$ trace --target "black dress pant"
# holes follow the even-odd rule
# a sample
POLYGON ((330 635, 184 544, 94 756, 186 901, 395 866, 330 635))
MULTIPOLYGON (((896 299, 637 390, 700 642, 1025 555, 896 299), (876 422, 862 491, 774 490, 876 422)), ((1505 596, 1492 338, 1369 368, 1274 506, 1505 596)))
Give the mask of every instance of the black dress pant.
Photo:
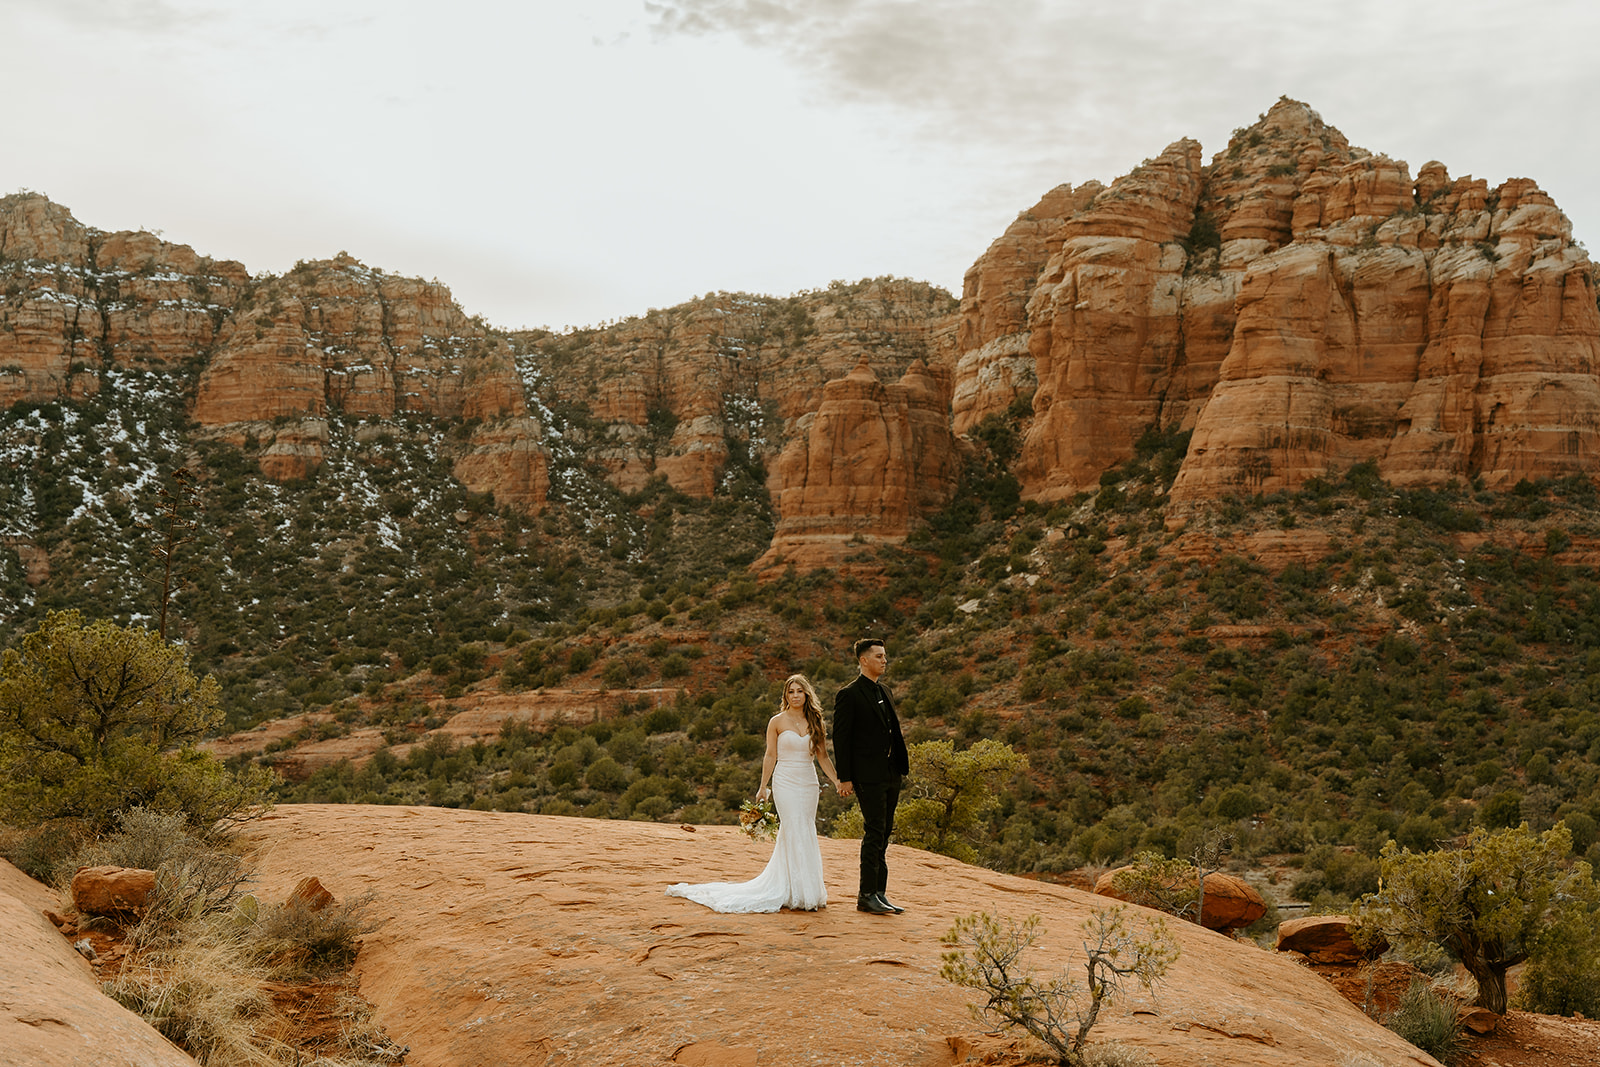
POLYGON ((892 780, 881 782, 855 782, 854 788, 863 816, 864 831, 860 852, 860 872, 859 895, 885 892, 887 881, 886 851, 893 828, 895 812, 902 783, 897 775, 892 780))

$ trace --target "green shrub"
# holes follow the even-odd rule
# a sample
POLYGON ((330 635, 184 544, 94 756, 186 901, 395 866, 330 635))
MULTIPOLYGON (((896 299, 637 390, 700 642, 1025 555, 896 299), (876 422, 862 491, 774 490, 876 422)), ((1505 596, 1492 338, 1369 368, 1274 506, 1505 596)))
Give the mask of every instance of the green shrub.
POLYGON ((1407 1041, 1445 1064, 1451 1064, 1464 1048, 1464 1037, 1458 1017, 1458 1006, 1453 998, 1435 991, 1429 983, 1414 979, 1394 1010, 1383 1019, 1383 1025, 1407 1041))
POLYGON ((606 793, 618 793, 627 786, 629 776, 627 770, 609 756, 598 759, 590 765, 584 777, 585 784, 591 789, 606 793))
POLYGON ((193 745, 222 721, 215 678, 199 678, 190 670, 188 652, 143 629, 124 629, 104 620, 87 623, 76 610, 50 613, 40 627, 0 657, 0 813, 23 828, 56 819, 74 818, 96 831, 111 825, 118 813, 136 807, 181 813, 193 825, 207 827, 265 802, 273 781, 271 773, 255 766, 232 771, 193 745))
POLYGON ((1600 1017, 1600 917, 1591 912, 1574 912, 1556 919, 1539 932, 1537 945, 1524 971, 1513 999, 1513 1007, 1544 1014, 1571 1016, 1579 1013, 1588 1018, 1600 1017))

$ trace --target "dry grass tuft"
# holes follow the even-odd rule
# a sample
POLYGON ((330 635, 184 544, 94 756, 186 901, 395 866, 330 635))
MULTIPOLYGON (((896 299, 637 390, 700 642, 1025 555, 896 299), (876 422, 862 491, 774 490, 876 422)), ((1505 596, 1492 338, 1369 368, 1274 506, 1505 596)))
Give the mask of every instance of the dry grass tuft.
POLYGON ((360 945, 360 937, 377 929, 380 924, 370 917, 371 893, 317 909, 297 900, 268 908, 258 915, 251 927, 252 949, 280 975, 319 976, 347 970, 354 961, 360 945))
POLYGON ((161 944, 146 948, 126 964, 105 990, 200 1062, 213 1067, 249 1067, 286 1061, 279 1043, 263 1036, 283 1030, 283 1021, 260 986, 267 974, 247 950, 241 930, 215 917, 169 928, 161 944))

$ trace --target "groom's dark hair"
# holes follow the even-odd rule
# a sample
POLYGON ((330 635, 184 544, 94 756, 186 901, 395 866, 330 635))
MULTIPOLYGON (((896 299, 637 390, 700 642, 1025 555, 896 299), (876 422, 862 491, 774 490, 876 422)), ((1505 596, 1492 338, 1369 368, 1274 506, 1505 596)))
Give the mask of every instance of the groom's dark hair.
POLYGON ((854 656, 858 659, 870 648, 876 646, 884 646, 884 642, 880 639, 872 638, 863 638, 854 642, 852 649, 854 656))

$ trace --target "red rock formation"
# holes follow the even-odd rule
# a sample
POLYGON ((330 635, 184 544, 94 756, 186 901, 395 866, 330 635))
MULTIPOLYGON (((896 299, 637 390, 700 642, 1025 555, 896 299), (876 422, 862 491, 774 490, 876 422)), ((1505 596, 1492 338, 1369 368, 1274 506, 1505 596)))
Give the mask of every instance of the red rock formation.
POLYGON ((899 375, 919 358, 937 374, 953 366, 956 323, 948 294, 927 284, 893 279, 876 279, 850 285, 840 283, 784 299, 718 293, 600 330, 575 347, 570 339, 529 339, 529 344, 545 348, 553 368, 549 383, 568 402, 585 405, 604 426, 593 450, 619 488, 635 492, 656 476, 694 497, 710 497, 734 460, 745 458, 770 463, 797 431, 796 420, 815 411, 825 383, 848 372, 865 355, 879 368, 899 375))
POLYGON ((774 464, 768 481, 780 516, 771 546, 756 566, 762 567, 789 561, 803 568, 837 562, 862 541, 896 541, 904 538, 915 518, 948 502, 959 476, 960 456, 946 417, 947 403, 940 381, 918 360, 896 384, 882 385, 864 357, 853 371, 825 385, 821 405, 774 464))
POLYGON ((107 233, 83 226, 66 209, 37 194, 18 194, 0 199, 0 380, 0 406, 21 400, 38 402, 93 393, 99 385, 94 371, 105 357, 126 364, 170 362, 188 358, 214 341, 216 325, 249 277, 240 263, 214 261, 147 233, 107 233))
POLYGON ((1043 268, 1062 243, 1062 223, 1086 207, 1104 188, 1099 182, 1089 182, 1075 190, 1064 184, 1050 191, 1035 206, 1019 216, 966 273, 961 304, 961 319, 957 342, 963 354, 956 373, 957 386, 951 401, 955 432, 966 433, 984 414, 1005 409, 1019 396, 1031 393, 1037 384, 1028 346, 1027 304, 1043 268))
POLYGON ((314 876, 306 876, 298 881, 288 895, 285 902, 288 907, 300 907, 313 912, 320 911, 336 903, 334 895, 314 876))
POLYGON ((452 472, 455 478, 472 491, 493 493, 497 504, 510 505, 528 513, 537 513, 545 504, 549 490, 548 457, 542 442, 542 430, 537 420, 523 416, 487 424, 475 431, 470 443, 471 450, 456 460, 452 472))
POLYGON ((1352 934, 1356 926, 1346 915, 1304 916, 1286 920, 1280 924, 1276 946, 1279 951, 1300 952, 1312 962, 1321 964, 1352 963, 1382 955, 1387 946, 1381 942, 1369 950, 1364 950, 1355 943, 1352 934))
POLYGON ((322 467, 329 438, 328 425, 324 418, 303 419, 273 427, 258 458, 259 467, 265 476, 275 481, 282 482, 310 477, 322 467))
MULTIPOLYGON (((1225 933, 1248 926, 1266 913, 1266 902, 1249 884, 1234 876, 1219 872, 1209 872, 1203 877, 1204 896, 1201 920, 1205 928, 1225 933)), ((1120 867, 1103 873, 1096 881, 1093 891, 1099 895, 1132 902, 1138 898, 1121 890, 1114 884, 1116 875, 1132 868, 1120 867)))
POLYGON ((1356 149, 1305 105, 1284 99, 1202 168, 1194 142, 1180 142, 1082 205, 1057 189, 1008 231, 968 273, 952 416, 960 431, 1005 408, 1036 379, 1033 413, 1016 470, 1027 497, 1052 501, 1094 487, 1101 473, 1128 458, 1139 434, 1151 424, 1195 430, 1173 497, 1182 505, 1235 492, 1283 489, 1368 459, 1399 485, 1434 485, 1477 476, 1500 488, 1530 477, 1595 474, 1600 462, 1600 313, 1596 312, 1594 266, 1570 238, 1570 225, 1547 195, 1523 178, 1491 190, 1482 180, 1450 178, 1442 163, 1428 162, 1413 183, 1405 163, 1356 149), (1025 314, 1019 317, 1010 285, 1026 288, 1025 314), (1049 262, 1033 273, 1041 248, 1049 262))
POLYGON ((111 866, 81 868, 74 875, 70 884, 73 902, 78 911, 87 915, 114 915, 141 914, 146 908, 150 895, 155 889, 155 873, 149 870, 111 866))
POLYGON ((306 415, 290 428, 255 427, 254 432, 272 440, 260 458, 262 473, 279 481, 308 476, 321 466, 327 441, 325 414, 385 418, 403 413, 496 420, 475 432, 468 453, 456 460, 455 475, 469 487, 531 512, 542 507, 548 483, 539 423, 526 417, 527 405, 509 347, 463 315, 443 285, 384 274, 343 255, 331 261, 305 264, 259 287, 238 309, 221 334, 217 350, 199 381, 194 416, 202 425, 235 427, 229 436, 242 439, 238 425, 306 415))
POLYGON ((1386 479, 1402 485, 1435 485, 1476 476, 1501 489, 1525 478, 1593 475, 1600 460, 1600 329, 1590 263, 1570 239, 1570 226, 1544 194, 1523 180, 1504 183, 1490 198, 1500 204, 1492 212, 1481 198, 1481 182, 1449 182, 1440 164, 1429 163, 1415 185, 1414 214, 1375 215, 1393 203, 1393 186, 1405 183, 1404 166, 1367 160, 1345 166, 1340 195, 1330 197, 1316 218, 1322 228, 1298 231, 1293 245, 1250 264, 1238 301, 1238 326, 1215 390, 1196 424, 1189 457, 1174 488, 1174 500, 1188 501, 1231 492, 1295 488, 1307 479, 1373 459, 1386 479))
POLYGON ((1035 417, 1022 446, 1016 472, 1030 495, 1056 499, 1095 483, 1100 473, 1129 455, 1131 443, 1143 428, 1162 421, 1162 401, 1183 349, 1180 327, 1181 292, 1186 256, 1177 242, 1191 231, 1202 184, 1200 145, 1187 139, 1171 146, 1159 157, 1116 182, 1061 228, 1061 248, 1044 270, 1029 306, 1030 352, 1035 358, 1039 387, 1034 399, 1035 417))
POLYGON ((385 275, 343 255, 331 261, 299 265, 293 272, 260 286, 237 310, 199 384, 194 413, 196 420, 207 426, 337 411, 353 416, 388 417, 406 411, 438 417, 498 418, 524 415, 527 407, 508 347, 468 320, 441 284, 385 275))

